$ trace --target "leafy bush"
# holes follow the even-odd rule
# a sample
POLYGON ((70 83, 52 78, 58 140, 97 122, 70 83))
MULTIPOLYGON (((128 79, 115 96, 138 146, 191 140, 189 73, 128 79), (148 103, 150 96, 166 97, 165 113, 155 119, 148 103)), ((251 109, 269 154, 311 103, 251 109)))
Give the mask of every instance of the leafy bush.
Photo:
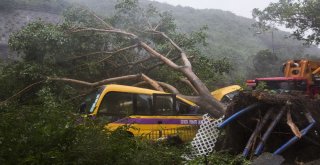
MULTIPOLYGON (((207 157, 207 163, 210 165, 249 165, 250 163, 249 161, 245 160, 246 159, 240 156, 236 156, 230 155, 226 153, 216 152, 218 153, 213 153, 208 156, 207 157)), ((199 157, 187 163, 188 165, 192 165, 205 164, 206 162, 205 157, 199 157)))
POLYGON ((103 125, 94 120, 88 119, 84 119, 77 115, 72 114, 67 107, 57 107, 53 106, 49 108, 32 106, 28 106, 18 107, 12 106, 10 107, 2 107, 0 114, 0 132, 3 132, 0 136, 0 164, 129 164, 178 164, 181 162, 180 153, 177 148, 165 146, 160 144, 153 144, 138 138, 129 137, 124 129, 120 129, 116 131, 112 132, 103 129, 103 125))

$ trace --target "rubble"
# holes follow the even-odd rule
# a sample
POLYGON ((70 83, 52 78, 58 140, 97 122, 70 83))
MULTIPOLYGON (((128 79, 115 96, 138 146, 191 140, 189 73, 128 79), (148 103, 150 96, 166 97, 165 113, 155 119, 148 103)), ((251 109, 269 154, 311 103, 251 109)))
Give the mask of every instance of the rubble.
POLYGON ((227 150, 235 154, 242 153, 245 158, 253 159, 265 152, 269 152, 273 155, 282 155, 286 160, 286 162, 293 162, 297 161, 306 162, 312 161, 320 158, 320 137, 319 133, 320 129, 320 100, 308 98, 307 96, 299 95, 292 93, 273 93, 269 91, 243 91, 236 97, 231 105, 227 109, 225 121, 231 118, 236 118, 235 119, 225 124, 224 132, 220 138, 218 146, 219 150, 227 150), (235 114, 243 112, 240 116, 234 117, 235 114), (251 105, 254 108, 248 109, 251 105))

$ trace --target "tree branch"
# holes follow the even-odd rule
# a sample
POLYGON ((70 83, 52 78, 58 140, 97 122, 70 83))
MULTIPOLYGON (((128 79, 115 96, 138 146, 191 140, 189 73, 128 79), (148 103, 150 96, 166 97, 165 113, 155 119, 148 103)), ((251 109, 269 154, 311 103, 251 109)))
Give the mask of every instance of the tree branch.
POLYGON ((302 136, 301 131, 300 133, 299 129, 293 121, 292 118, 290 110, 288 110, 287 113, 287 123, 291 130, 294 134, 296 136, 299 138, 303 137, 302 136))
POLYGON ((192 66, 190 62, 187 57, 187 56, 181 47, 176 44, 173 40, 164 33, 163 32, 155 31, 154 32, 159 34, 161 35, 169 41, 176 49, 180 52, 181 58, 185 66, 185 67, 189 67, 191 68, 192 66))
POLYGON ((61 81, 77 84, 87 86, 93 87, 94 85, 94 83, 92 83, 80 80, 73 79, 67 78, 63 78, 55 77, 57 78, 48 77, 47 80, 50 81, 61 81))
POLYGON ((169 66, 176 70, 178 70, 180 67, 169 59, 164 56, 156 51, 145 43, 143 42, 141 42, 140 45, 149 53, 154 57, 159 59, 169 66))
POLYGON ((118 68, 126 66, 130 66, 135 65, 142 63, 151 59, 151 56, 147 56, 149 57, 142 59, 138 61, 132 62, 130 62, 126 64, 120 65, 118 68))
POLYGON ((192 70, 191 64, 187 56, 183 50, 170 38, 166 34, 162 32, 154 31, 160 34, 172 44, 180 53, 181 58, 184 65, 180 66, 154 49, 150 46, 144 42, 140 40, 138 36, 132 33, 113 28, 111 29, 106 29, 86 28, 80 29, 75 29, 71 32, 77 32, 88 31, 95 32, 114 33, 124 35, 132 39, 136 42, 138 42, 139 46, 148 52, 152 57, 160 59, 163 63, 185 75, 192 85, 196 90, 199 94, 201 99, 197 99, 196 103, 206 110, 215 117, 220 117, 224 114, 225 106, 221 103, 212 97, 211 93, 206 86, 192 70))
MULTIPOLYGON (((152 66, 145 69, 147 73, 148 72, 149 72, 154 69, 165 64, 162 60, 161 62, 159 62, 153 65, 152 66)), ((174 62, 180 59, 181 57, 182 56, 177 56, 171 59, 170 60, 174 62)), ((193 56, 191 56, 190 59, 195 57, 193 56)))
MULTIPOLYGON (((180 67, 169 59, 164 56, 152 48, 144 42, 140 41, 140 46, 146 50, 149 53, 156 58, 160 59, 161 60, 169 66, 177 70, 182 67, 180 67)), ((135 34, 127 32, 117 29, 105 29, 87 28, 83 28, 79 29, 75 29, 71 31, 75 33, 78 32, 88 31, 99 32, 112 33, 116 33, 126 35, 133 39, 138 39, 138 35, 137 37, 135 34)), ((183 58, 187 58, 182 55, 181 56, 183 58)), ((184 52, 183 54, 185 55, 184 52)), ((188 58, 187 60, 189 61, 188 58)))
POLYGON ((103 23, 106 27, 110 29, 114 29, 111 25, 106 22, 101 18, 96 15, 95 13, 90 10, 86 10, 98 20, 103 23))
POLYGON ((11 100, 19 96, 27 91, 33 87, 44 82, 46 80, 42 80, 42 81, 37 82, 29 85, 23 89, 13 95, 5 100, 0 102, 0 106, 4 105, 5 104, 11 100))
POLYGON ((94 52, 87 54, 74 57, 67 59, 66 61, 77 59, 83 57, 94 55, 99 54, 116 54, 121 52, 124 51, 134 48, 138 47, 139 46, 138 44, 134 44, 134 45, 129 46, 119 49, 112 51, 104 51, 94 52))
POLYGON ((80 32, 90 31, 93 32, 97 32, 112 33, 120 34, 128 36, 131 38, 136 39, 134 38, 138 38, 135 34, 120 30, 121 29, 105 29, 89 28, 79 28, 75 29, 71 29, 71 32, 75 33, 80 32))
POLYGON ((189 96, 180 94, 176 95, 178 96, 185 99, 195 103, 199 102, 200 98, 201 100, 200 96, 189 96))
POLYGON ((161 86, 169 90, 170 93, 176 94, 180 94, 181 93, 177 90, 179 89, 177 89, 171 85, 167 83, 162 82, 158 82, 161 86))
POLYGON ((193 91, 196 95, 199 95, 199 93, 196 89, 191 83, 188 79, 184 78, 180 78, 180 81, 188 85, 193 91))
MULTIPOLYGON (((170 93, 176 94, 180 94, 180 93, 176 88, 169 84, 162 82, 157 81, 158 84, 162 86, 162 87, 167 89, 170 93)), ((141 86, 146 84, 150 84, 144 81, 140 81, 142 82, 139 82, 135 84, 131 85, 134 86, 141 86)))
POLYGON ((160 91, 164 91, 162 87, 158 84, 158 82, 154 80, 143 74, 141 74, 141 79, 147 82, 148 83, 157 90, 160 91))
POLYGON ((61 78, 57 77, 53 78, 52 77, 48 77, 47 80, 52 81, 62 81, 72 83, 78 84, 86 86, 93 87, 104 85, 106 84, 115 82, 120 81, 136 79, 138 79, 142 76, 139 74, 135 74, 137 75, 131 75, 123 76, 112 78, 106 79, 99 81, 91 83, 89 82, 73 79, 67 78, 61 78))

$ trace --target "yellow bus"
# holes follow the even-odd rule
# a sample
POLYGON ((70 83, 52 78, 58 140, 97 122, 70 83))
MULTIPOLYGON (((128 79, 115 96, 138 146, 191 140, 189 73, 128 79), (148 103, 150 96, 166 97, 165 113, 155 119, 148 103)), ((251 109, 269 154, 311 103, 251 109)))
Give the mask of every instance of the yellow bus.
POLYGON ((234 96, 238 94, 241 89, 242 88, 238 85, 232 85, 230 86, 225 87, 221 88, 220 88, 212 92, 211 93, 212 96, 221 102, 225 104, 227 104, 231 102, 234 96))
POLYGON ((203 113, 197 105, 187 100, 173 94, 147 89, 129 86, 119 85, 115 85, 105 85, 87 97, 85 102, 81 106, 80 111, 89 115, 101 118, 105 118, 109 123, 105 126, 108 130, 116 130, 119 126, 130 125, 128 132, 135 136, 141 136, 153 140, 170 137, 171 136, 179 137, 183 141, 191 141, 194 137, 201 123, 203 113))
MULTIPOLYGON (((110 130, 114 130, 122 126, 129 125, 128 133, 134 136, 141 136, 153 140, 161 139, 171 137, 177 137, 183 141, 191 141, 195 135, 200 126, 204 112, 197 105, 192 102, 172 94, 154 90, 129 86, 109 84, 111 85, 105 85, 87 96, 86 100, 82 104, 80 108, 81 113, 85 113, 89 116, 97 117, 105 119, 108 123, 105 127, 110 130)), ((230 86, 212 92, 213 96, 220 101, 231 99, 232 94, 240 88, 234 86, 230 86)))

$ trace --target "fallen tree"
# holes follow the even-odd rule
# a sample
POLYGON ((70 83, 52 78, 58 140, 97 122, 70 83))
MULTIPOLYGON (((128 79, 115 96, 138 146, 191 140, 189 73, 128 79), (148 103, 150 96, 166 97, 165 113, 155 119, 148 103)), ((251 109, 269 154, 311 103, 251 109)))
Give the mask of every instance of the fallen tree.
MULTIPOLYGON (((91 87, 128 80, 134 80, 130 85, 135 84, 137 80, 141 80, 150 85, 155 89, 162 91, 165 89, 170 92, 175 93, 194 102, 207 111, 214 117, 220 117, 224 114, 225 108, 221 103, 212 97, 207 87, 194 71, 190 59, 197 59, 199 51, 196 47, 198 42, 203 42, 205 37, 203 32, 193 33, 191 37, 187 38, 185 34, 180 34, 176 32, 176 28, 173 22, 173 18, 167 13, 161 13, 157 11, 152 7, 145 9, 139 7, 137 1, 133 0, 125 0, 119 2, 116 6, 116 12, 115 16, 107 18, 102 17, 88 9, 83 7, 71 9, 65 16, 65 23, 62 25, 46 25, 42 23, 38 23, 32 24, 16 34, 10 40, 10 45, 15 50, 25 53, 25 60, 39 63, 43 66, 48 57, 56 59, 55 65, 62 69, 66 69, 67 74, 56 74, 39 80, 61 81, 91 87), (163 82, 159 82, 143 74, 161 67, 166 69, 167 74, 176 74, 177 79, 189 87, 197 95, 193 96, 186 96, 181 94, 178 90, 168 83, 163 82), (87 67, 93 67, 99 75, 94 82, 87 81, 91 78, 90 71, 85 80, 80 76, 76 75, 87 67), (102 68, 109 70, 104 76, 102 68), (77 76, 70 77, 64 75, 75 75, 77 76), (109 77, 104 80, 100 77, 109 77), (151 17, 155 15, 159 17, 151 17)), ((202 65, 208 65, 204 61, 202 65)), ((214 72, 213 68, 210 72, 214 72)))
MULTIPOLYGON (((209 113, 215 117, 221 117, 224 113, 224 106, 218 101, 213 98, 210 92, 206 86, 198 77, 192 70, 192 65, 184 51, 173 41, 168 37, 165 33, 154 30, 151 31, 160 35, 167 39, 174 47, 176 49, 180 52, 180 57, 182 61, 182 65, 178 65, 164 55, 160 53, 154 49, 146 43, 140 40, 139 37, 132 33, 120 30, 121 29, 116 29, 108 25, 106 29, 81 28, 79 29, 72 29, 73 34, 74 33, 86 31, 84 32, 93 32, 114 33, 118 33, 125 36, 137 41, 138 39, 138 46, 146 50, 152 57, 152 58, 156 58, 160 60, 165 64, 175 70, 182 73, 188 80, 191 84, 189 85, 192 86, 199 95, 198 97, 193 97, 192 101, 193 101, 204 109, 206 109, 209 113)), ((97 86, 111 82, 109 79, 96 82, 92 83, 85 82, 83 81, 65 78, 49 78, 49 80, 62 81, 81 84, 85 85, 92 86, 92 87, 97 86)), ((141 74, 142 79, 143 79, 150 84, 156 89, 162 91, 164 91, 159 84, 147 77, 143 74, 141 74)), ((133 78, 129 75, 121 77, 115 78, 115 80, 129 79, 133 78)), ((102 21, 102 19, 94 15, 97 19, 102 21)), ((136 74, 132 77, 136 79, 136 74)), ((104 24, 108 24, 107 23, 103 21, 104 24)))

